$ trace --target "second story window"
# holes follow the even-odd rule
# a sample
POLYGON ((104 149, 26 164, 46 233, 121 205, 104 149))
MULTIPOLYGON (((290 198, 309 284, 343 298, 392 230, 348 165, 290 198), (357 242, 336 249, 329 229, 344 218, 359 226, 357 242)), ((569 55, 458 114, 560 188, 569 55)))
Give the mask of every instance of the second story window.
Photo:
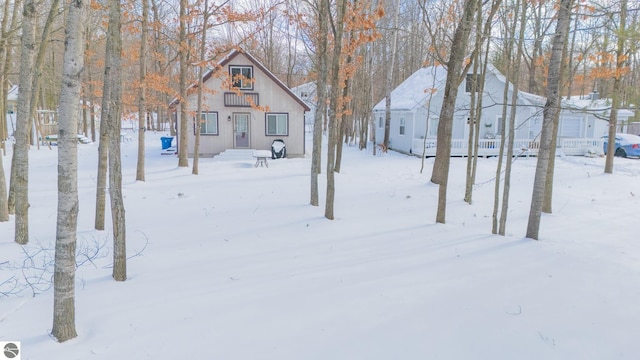
POLYGON ((233 87, 238 88, 242 90, 253 90, 253 68, 250 66, 230 66, 230 74, 232 78, 233 87))
POLYGON ((472 73, 466 75, 466 80, 465 87, 466 93, 478 92, 480 88, 479 79, 480 81, 480 76, 477 74, 472 74, 472 73))

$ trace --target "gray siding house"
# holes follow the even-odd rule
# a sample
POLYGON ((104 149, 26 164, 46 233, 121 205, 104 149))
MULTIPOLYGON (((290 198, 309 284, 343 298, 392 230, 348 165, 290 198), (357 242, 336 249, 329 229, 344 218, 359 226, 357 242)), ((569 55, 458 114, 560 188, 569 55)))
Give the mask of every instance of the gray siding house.
MULTIPOLYGON (((288 157, 302 157, 305 153, 305 112, 310 111, 309 107, 282 82, 250 54, 240 50, 234 50, 221 61, 215 68, 204 75, 203 112, 201 123, 199 156, 214 156, 228 149, 246 149, 269 150, 273 141, 277 139, 284 141, 288 157)), ((179 130, 181 121, 189 121, 188 146, 189 155, 193 156, 195 139, 195 119, 197 107, 197 84, 190 87, 187 99, 189 119, 180 119, 180 107, 184 105, 175 99, 170 105, 175 111, 179 130)))
MULTIPOLYGON (((438 122, 442 103, 447 72, 443 66, 432 66, 419 69, 391 92, 391 119, 389 148, 402 153, 431 156, 435 155, 438 122)), ((563 109, 560 116, 559 145, 567 155, 582 155, 591 148, 603 149, 601 136, 607 133, 608 123, 605 119, 608 114, 605 100, 563 100, 563 109)), ((504 91, 508 85, 508 105, 514 95, 513 87, 494 66, 488 65, 482 97, 483 108, 480 121, 479 140, 480 155, 495 155, 499 149, 504 91)), ((514 148, 533 153, 537 151, 543 116, 542 112, 546 98, 519 91, 517 95, 514 148)), ((452 143, 452 156, 463 156, 467 154, 469 131, 469 115, 471 91, 475 91, 473 74, 468 74, 459 87, 453 124, 452 143)), ((385 99, 382 99, 374 108, 376 139, 384 139, 385 99)), ((624 120, 634 114, 628 111, 620 111, 617 116, 624 120)))

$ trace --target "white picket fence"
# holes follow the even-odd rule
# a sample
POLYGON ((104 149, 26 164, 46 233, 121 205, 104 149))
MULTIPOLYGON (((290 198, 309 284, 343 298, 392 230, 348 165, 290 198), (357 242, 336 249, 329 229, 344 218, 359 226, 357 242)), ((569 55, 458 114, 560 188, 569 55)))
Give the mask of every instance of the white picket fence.
MULTIPOLYGON (((562 138, 558 139, 557 150, 558 155, 562 154, 572 156, 598 155, 603 153, 603 139, 590 139, 562 138)), ((540 145, 539 140, 519 139, 514 140, 514 150, 513 152, 515 156, 533 156, 537 155, 540 145)), ((414 155, 420 156, 423 152, 426 157, 435 156, 436 152, 437 141, 433 139, 413 139, 413 151, 414 155), (424 148, 424 151, 419 150, 424 148)), ((492 156, 498 156, 501 144, 501 139, 480 139, 478 143, 478 155, 483 157, 492 156)), ((464 139, 456 139, 452 140, 451 151, 451 156, 468 156, 468 140, 464 139)))

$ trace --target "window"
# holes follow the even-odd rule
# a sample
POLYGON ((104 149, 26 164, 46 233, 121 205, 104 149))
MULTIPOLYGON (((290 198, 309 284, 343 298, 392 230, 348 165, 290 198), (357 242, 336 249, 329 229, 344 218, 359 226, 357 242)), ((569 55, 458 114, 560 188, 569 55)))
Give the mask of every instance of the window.
POLYGON ((479 81, 478 81, 480 78, 478 74, 467 74, 466 76, 466 80, 465 84, 466 90, 467 93, 476 92, 478 92, 479 88, 479 81))
POLYGON ((383 119, 381 116, 379 117, 378 126, 379 128, 383 128, 384 126, 383 119))
POLYGON ((437 116, 430 116, 428 119, 428 137, 431 138, 436 138, 437 136, 437 131, 439 119, 437 116))
POLYGON ((405 128, 406 122, 405 124, 405 119, 406 118, 402 117, 400 119, 399 129, 399 133, 400 135, 404 135, 405 133, 405 128))
POLYGON ((238 88, 242 90, 249 90, 253 89, 253 68, 249 66, 230 66, 230 71, 233 83, 233 87, 238 88))
POLYGON ((200 130, 200 134, 207 135, 218 135, 218 112, 203 112, 201 115, 200 130))
POLYGON ((280 114, 270 113, 266 115, 266 135, 270 136, 283 135, 285 136, 288 135, 288 114, 280 114))

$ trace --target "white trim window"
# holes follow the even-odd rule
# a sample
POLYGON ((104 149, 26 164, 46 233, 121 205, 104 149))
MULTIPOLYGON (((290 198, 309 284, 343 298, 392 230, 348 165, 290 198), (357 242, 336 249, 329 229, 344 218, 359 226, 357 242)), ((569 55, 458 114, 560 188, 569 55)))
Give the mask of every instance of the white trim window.
POLYGON ((244 90, 253 90, 253 67, 249 66, 229 66, 230 72, 232 79, 232 86, 239 89, 244 90))
POLYGON ((202 135, 219 135, 218 128, 218 112, 201 112, 200 133, 202 135))
POLYGON ((266 116, 266 136, 288 136, 288 113, 267 113, 266 116))
POLYGON ((381 116, 379 116, 378 123, 378 128, 383 128, 384 126, 383 117, 381 116))
POLYGON ((406 127, 406 121, 404 117, 401 117, 399 123, 399 135, 405 135, 406 127))

